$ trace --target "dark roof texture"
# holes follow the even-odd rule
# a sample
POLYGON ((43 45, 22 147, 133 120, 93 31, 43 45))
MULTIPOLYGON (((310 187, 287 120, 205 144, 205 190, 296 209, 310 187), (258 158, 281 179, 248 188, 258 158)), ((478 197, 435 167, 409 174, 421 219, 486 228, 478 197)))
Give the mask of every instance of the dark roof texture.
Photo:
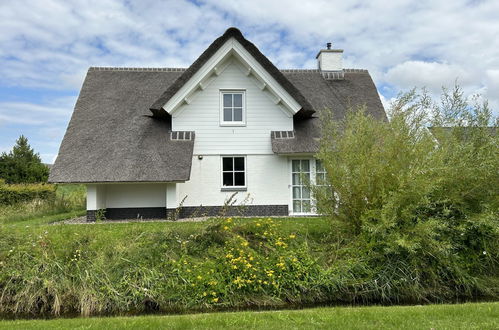
POLYGON ((366 106, 367 112, 375 118, 381 120, 388 120, 374 83, 366 70, 353 70, 345 69, 344 79, 334 80, 325 80, 319 70, 282 70, 285 75, 302 93, 310 102, 317 111, 312 118, 299 120, 295 120, 294 126, 295 130, 295 139, 280 139, 272 138, 272 149, 274 153, 281 154, 314 153, 318 151, 320 134, 320 111, 332 111, 335 119, 340 120, 344 119, 348 109, 364 105, 366 106))
POLYGON ((162 69, 156 70, 136 71, 120 69, 90 68, 86 77, 56 160, 50 173, 49 181, 61 183, 72 182, 161 182, 184 181, 189 179, 194 141, 171 141, 169 132, 171 127, 169 118, 152 118, 148 109, 151 101, 159 96, 165 87, 173 82, 182 72, 162 69))
POLYGON ((114 182, 176 182, 189 180, 194 140, 170 140, 171 117, 161 108, 228 38, 234 37, 260 62, 303 108, 294 118, 295 137, 286 139, 271 138, 272 150, 278 154, 314 153, 318 150, 320 134, 320 112, 326 109, 333 111, 334 118, 343 119, 349 106, 366 105, 368 113, 381 120, 387 119, 375 86, 368 72, 364 70, 345 70, 344 79, 334 80, 325 79, 319 70, 279 70, 251 43, 245 39, 237 29, 231 28, 211 45, 188 69, 154 68, 90 68, 86 77, 56 160, 51 170, 49 181, 59 183, 79 182, 83 183, 114 182))
POLYGON ((296 115, 303 117, 310 117, 315 111, 313 107, 309 102, 293 84, 281 73, 265 55, 263 55, 255 45, 243 37, 242 33, 236 28, 233 27, 226 30, 224 34, 213 42, 200 56, 174 83, 167 87, 166 91, 153 103, 150 109, 155 115, 165 111, 162 108, 180 89, 225 43, 228 40, 232 37, 236 39, 262 66, 302 107, 296 115))

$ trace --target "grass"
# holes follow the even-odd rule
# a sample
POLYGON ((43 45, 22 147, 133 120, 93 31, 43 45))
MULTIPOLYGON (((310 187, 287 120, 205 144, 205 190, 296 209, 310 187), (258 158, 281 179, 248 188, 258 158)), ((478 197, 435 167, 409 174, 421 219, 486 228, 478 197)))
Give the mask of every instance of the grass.
POLYGON ((85 186, 81 185, 58 185, 56 191, 56 197, 54 201, 42 201, 38 200, 14 205, 0 205, 0 225, 4 224, 9 225, 31 225, 46 224, 71 218, 77 216, 85 215, 85 186))
POLYGON ((497 329, 499 325, 499 303, 468 303, 455 305, 442 305, 374 307, 333 307, 296 310, 269 311, 259 312, 236 312, 159 316, 155 315, 130 317, 78 318, 42 320, 8 320, 0 321, 0 328, 9 329, 38 329, 42 328, 59 329, 149 329, 165 328, 174 329, 211 329, 230 328, 253 329, 403 329, 497 329))

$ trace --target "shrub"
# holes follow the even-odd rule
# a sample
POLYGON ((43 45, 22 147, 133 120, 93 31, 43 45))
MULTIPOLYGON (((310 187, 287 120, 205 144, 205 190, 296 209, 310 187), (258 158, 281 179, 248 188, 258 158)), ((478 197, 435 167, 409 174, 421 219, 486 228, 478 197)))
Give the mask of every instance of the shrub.
POLYGON ((0 183, 0 205, 11 205, 31 201, 37 199, 44 200, 53 201, 55 197, 55 192, 56 190, 54 185, 44 184, 21 184, 9 185, 0 183))
POLYGON ((323 119, 324 129, 330 134, 323 134, 319 156, 327 170, 330 187, 326 189, 315 189, 319 208, 335 224, 341 224, 349 234, 346 249, 350 248, 352 258, 361 258, 367 271, 366 276, 376 280, 371 292, 376 292, 391 299, 413 298, 417 300, 431 298, 430 291, 435 298, 466 296, 489 290, 491 286, 478 282, 479 276, 497 277, 499 273, 499 170, 498 136, 489 126, 495 124, 486 102, 469 104, 458 87, 451 92, 444 90, 441 104, 434 103, 425 92, 418 94, 414 91, 402 96, 392 104, 389 122, 375 120, 359 109, 350 113, 344 121, 336 122, 326 113, 323 119), (434 125, 450 127, 437 129, 446 134, 433 134, 425 127, 434 125))

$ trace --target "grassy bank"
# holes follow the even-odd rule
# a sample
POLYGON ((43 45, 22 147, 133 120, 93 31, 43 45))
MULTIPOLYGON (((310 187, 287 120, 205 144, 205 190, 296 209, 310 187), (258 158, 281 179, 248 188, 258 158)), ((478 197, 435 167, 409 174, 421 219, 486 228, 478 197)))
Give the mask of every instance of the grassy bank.
POLYGON ((386 275, 389 265, 370 270, 361 259, 352 257, 350 249, 338 249, 342 235, 331 231, 329 220, 322 218, 230 219, 213 219, 205 223, 188 222, 174 223, 168 222, 71 225, 2 225, 0 239, 0 313, 19 316, 89 315, 107 315, 130 313, 209 311, 239 308, 277 308, 332 303, 408 303, 438 301, 452 301, 483 296, 482 288, 491 287, 489 298, 495 298, 493 279, 476 277, 477 291, 471 292, 463 291, 450 280, 429 285, 425 282, 403 278, 404 274, 395 273, 396 277, 386 275))
POLYGON ((49 223, 85 214, 85 197, 86 191, 84 185, 57 185, 55 199, 47 200, 34 200, 29 202, 19 203, 12 205, 0 205, 0 225, 5 224, 30 225, 49 223))
POLYGON ((497 329, 499 325, 499 303, 477 303, 473 304, 410 306, 378 307, 345 307, 319 308, 300 310, 269 311, 257 313, 253 312, 244 312, 163 316, 154 316, 72 319, 34 320, 0 321, 0 328, 11 329, 38 329, 42 328, 61 329, 156 329, 160 328, 179 329, 210 329, 231 328, 254 329, 329 329, 333 328, 342 329, 497 329))

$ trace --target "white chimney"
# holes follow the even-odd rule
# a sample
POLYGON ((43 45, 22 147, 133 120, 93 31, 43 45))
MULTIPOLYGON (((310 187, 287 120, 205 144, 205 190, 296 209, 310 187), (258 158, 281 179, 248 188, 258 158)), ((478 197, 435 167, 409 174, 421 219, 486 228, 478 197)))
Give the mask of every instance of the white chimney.
POLYGON ((327 49, 320 50, 316 57, 318 61, 318 67, 321 72, 328 72, 341 71, 343 70, 342 61, 342 57, 343 49, 331 49, 331 43, 327 43, 327 49))

